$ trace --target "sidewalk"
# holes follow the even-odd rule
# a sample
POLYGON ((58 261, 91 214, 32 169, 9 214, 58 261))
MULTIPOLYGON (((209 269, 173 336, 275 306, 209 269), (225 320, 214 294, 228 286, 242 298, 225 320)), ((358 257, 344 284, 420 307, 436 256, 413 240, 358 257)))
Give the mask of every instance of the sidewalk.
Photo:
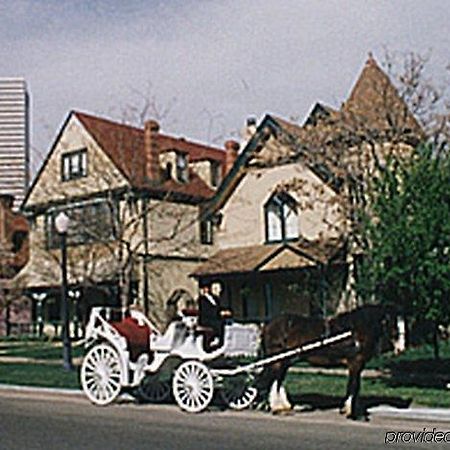
POLYGON ((416 407, 412 407, 401 409, 388 406, 377 406, 368 410, 371 415, 375 417, 379 417, 396 419, 417 420, 424 420, 432 422, 443 422, 450 423, 450 408, 438 408, 416 407))

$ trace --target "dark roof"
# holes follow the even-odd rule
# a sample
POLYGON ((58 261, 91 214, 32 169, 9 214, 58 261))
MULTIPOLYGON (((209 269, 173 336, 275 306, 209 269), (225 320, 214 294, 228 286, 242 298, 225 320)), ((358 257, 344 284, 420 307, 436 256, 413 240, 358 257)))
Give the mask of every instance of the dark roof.
POLYGON ((342 241, 332 240, 325 242, 300 240, 297 242, 288 244, 266 245, 259 245, 229 248, 220 250, 209 258, 206 262, 199 265, 190 276, 198 277, 272 270, 298 269, 332 262, 341 262, 340 258, 343 245, 342 241))
POLYGON ((272 115, 266 115, 229 172, 205 211, 205 215, 213 212, 222 206, 245 175, 247 165, 264 147, 269 132, 278 137, 283 134, 288 145, 291 140, 295 150, 288 155, 277 155, 270 164, 280 164, 304 157, 310 169, 323 181, 338 192, 346 174, 342 173, 342 157, 353 158, 354 154, 346 153, 348 148, 354 146, 358 138, 364 139, 370 131, 375 137, 385 141, 392 137, 387 132, 394 126, 399 129, 398 140, 415 145, 423 136, 423 131, 392 83, 389 78, 370 55, 348 98, 339 111, 320 103, 315 104, 303 125, 296 124, 272 115), (321 153, 327 150, 327 155, 321 158, 321 153), (339 150, 330 154, 329 148, 339 150))
POLYGON ((413 115, 388 76, 379 66, 371 54, 369 56, 361 73, 356 82, 346 102, 342 105, 341 114, 358 118, 366 123, 369 127, 383 131, 384 130, 395 128, 400 132, 404 132, 409 129, 413 133, 421 135, 423 132, 421 127, 413 115))
MULTIPOLYGON (((191 169, 189 173, 189 182, 181 183, 171 179, 152 180, 146 172, 146 158, 144 144, 144 133, 143 129, 105 119, 79 112, 72 112, 93 137, 101 148, 111 159, 116 166, 133 186, 137 188, 147 188, 160 193, 175 193, 198 198, 210 198, 215 192, 191 169)), ((189 154, 189 162, 196 162, 204 160, 215 161, 225 167, 225 150, 211 147, 184 139, 157 133, 154 138, 160 153, 173 150, 189 154)))

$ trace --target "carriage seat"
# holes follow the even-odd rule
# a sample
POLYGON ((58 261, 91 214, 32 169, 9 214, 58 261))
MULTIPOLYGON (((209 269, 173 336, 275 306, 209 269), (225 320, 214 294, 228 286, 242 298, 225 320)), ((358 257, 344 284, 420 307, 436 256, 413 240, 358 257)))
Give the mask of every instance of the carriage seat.
POLYGON ((163 335, 153 335, 151 339, 151 351, 169 352, 184 341, 187 333, 186 326, 182 322, 178 321, 172 321, 169 325, 163 335))
POLYGON ((126 339, 131 361, 135 362, 142 353, 150 354, 150 341, 151 329, 146 325, 139 325, 137 319, 130 317, 126 317, 119 322, 111 322, 111 326, 122 336, 126 339))

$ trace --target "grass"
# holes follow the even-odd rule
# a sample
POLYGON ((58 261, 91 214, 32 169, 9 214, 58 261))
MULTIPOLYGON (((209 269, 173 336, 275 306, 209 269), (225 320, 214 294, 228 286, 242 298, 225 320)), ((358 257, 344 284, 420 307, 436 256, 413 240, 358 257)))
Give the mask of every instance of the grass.
POLYGON ((79 380, 78 371, 76 370, 69 372, 65 371, 61 365, 34 364, 0 363, 0 383, 7 384, 60 388, 73 388, 75 389, 80 387, 79 380))
MULTIPOLYGON (((361 396, 366 402, 374 404, 390 404, 393 406, 405 406, 412 400, 412 404, 435 407, 450 407, 450 393, 445 391, 441 388, 426 388, 414 386, 396 386, 391 383, 389 379, 367 379, 362 379, 361 390, 361 396)), ((314 404, 325 404, 329 403, 338 406, 345 394, 346 390, 347 377, 343 376, 308 374, 295 374, 289 373, 287 377, 287 389, 294 399, 302 403, 311 399, 314 404)))
MULTIPOLYGON (((40 340, 30 341, 0 341, 0 356, 30 358, 49 360, 62 358, 62 343, 57 341, 55 342, 48 342, 40 340)), ((84 350, 82 346, 72 346, 72 352, 74 357, 82 356, 84 350)))
MULTIPOLYGON (((441 360, 434 362, 431 345, 410 349, 400 356, 384 355, 375 358, 368 364, 368 368, 389 369, 393 375, 388 378, 368 378, 362 379, 361 393, 363 401, 370 404, 380 404, 405 405, 411 401, 413 404, 438 407, 450 407, 450 392, 445 389, 445 384, 450 381, 450 341, 441 345, 441 360)), ((80 388, 78 371, 67 372, 62 369, 62 350, 60 342, 31 341, 27 340, 20 341, 0 340, 0 356, 36 358, 53 364, 19 363, 0 363, 0 383, 35 386, 67 388, 80 388)), ((287 387, 295 403, 310 403, 317 406, 324 405, 338 406, 345 393, 347 380, 347 376, 289 373, 287 379, 287 387)), ((82 346, 77 346, 73 348, 73 357, 82 356, 84 350, 82 346)))

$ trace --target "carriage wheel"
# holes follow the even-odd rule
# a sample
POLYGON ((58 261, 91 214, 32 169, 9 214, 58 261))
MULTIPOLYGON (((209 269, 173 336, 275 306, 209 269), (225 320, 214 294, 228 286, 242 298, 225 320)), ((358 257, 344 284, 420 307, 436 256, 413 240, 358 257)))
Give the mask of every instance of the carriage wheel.
POLYGON ((109 404, 115 400, 120 393, 121 389, 121 379, 122 371, 119 356, 116 350, 107 344, 99 344, 91 348, 84 358, 81 367, 81 384, 84 391, 91 402, 97 405, 103 406, 109 404))
POLYGON ((161 380, 157 374, 153 375, 148 375, 144 377, 139 386, 137 390, 137 395, 144 400, 149 402, 156 403, 162 402, 168 399, 170 395, 170 382, 167 380, 161 380))
POLYGON ((195 413, 202 411, 208 406, 212 399, 214 391, 214 385, 212 376, 209 370, 203 363, 193 360, 182 363, 176 370, 173 379, 172 386, 175 399, 180 408, 188 412, 195 413))
POLYGON ((222 389, 220 390, 220 394, 224 402, 231 408, 235 410, 242 410, 250 407, 256 398, 258 393, 257 388, 252 385, 253 377, 246 375, 242 375, 240 376, 235 376, 225 380, 222 389))

